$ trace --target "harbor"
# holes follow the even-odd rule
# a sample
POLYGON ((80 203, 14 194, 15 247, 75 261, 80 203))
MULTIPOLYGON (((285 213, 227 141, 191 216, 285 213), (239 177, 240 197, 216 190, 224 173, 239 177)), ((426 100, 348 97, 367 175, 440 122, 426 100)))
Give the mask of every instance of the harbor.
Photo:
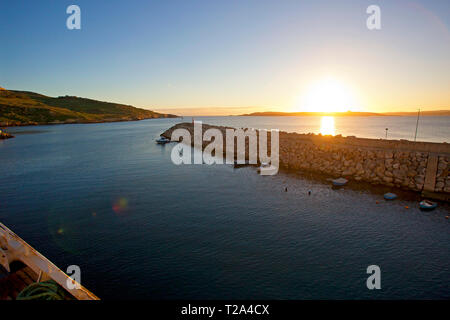
MULTIPOLYGON (((449 258, 442 253, 449 251, 448 217, 450 206, 442 201, 432 212, 419 209, 420 192, 348 179, 347 185, 335 189, 327 178, 336 179, 334 175, 314 171, 281 168, 277 175, 259 176, 257 166, 211 165, 173 165, 170 154, 177 143, 156 144, 160 134, 178 123, 177 118, 130 122, 17 128, 16 138, 1 143, 0 174, 3 178, 0 187, 0 221, 64 272, 71 265, 79 265, 81 270, 81 284, 102 300, 139 299, 376 299, 420 298, 437 299, 448 296, 448 274, 449 258), (374 262, 379 263, 384 270, 383 283, 391 290, 368 291, 364 283, 366 278, 365 267, 374 262), (383 194, 393 191, 398 197, 394 200, 384 200, 383 194), (421 267, 408 269, 408 264, 421 267)), ((205 121, 227 124, 227 119, 216 118, 205 121)), ((247 121, 249 127, 258 127, 257 123, 247 121)))
MULTIPOLYGON (((449 143, 417 142, 402 140, 396 140, 374 139, 325 135, 289 133, 281 131, 279 135, 279 158, 280 166, 293 171, 298 170, 316 172, 331 176, 335 178, 343 177, 349 180, 357 181, 414 191, 426 197, 443 201, 450 201, 450 147, 449 143)), ((177 129, 185 129, 194 137, 194 123, 179 123, 163 132, 161 136, 170 139, 173 131, 177 129)), ((225 138, 227 127, 203 124, 203 130, 218 129, 225 138)), ((248 139, 245 140, 246 160, 248 160, 248 139)), ((202 147, 205 148, 210 142, 204 141, 202 147)))

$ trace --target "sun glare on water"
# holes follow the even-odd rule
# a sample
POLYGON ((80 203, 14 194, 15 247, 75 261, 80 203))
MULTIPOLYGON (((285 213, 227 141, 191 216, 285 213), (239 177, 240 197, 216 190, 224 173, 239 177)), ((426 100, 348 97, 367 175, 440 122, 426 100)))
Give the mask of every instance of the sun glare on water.
POLYGON ((320 133, 323 135, 335 135, 335 124, 334 117, 330 116, 324 116, 321 118, 321 122, 320 133))

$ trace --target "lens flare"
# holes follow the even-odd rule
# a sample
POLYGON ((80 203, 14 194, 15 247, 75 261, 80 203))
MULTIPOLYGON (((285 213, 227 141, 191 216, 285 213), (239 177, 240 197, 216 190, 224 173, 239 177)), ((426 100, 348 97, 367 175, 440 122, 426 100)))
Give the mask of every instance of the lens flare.
POLYGON ((128 208, 128 201, 126 198, 122 197, 115 201, 112 208, 115 213, 117 214, 121 214, 125 212, 128 208))

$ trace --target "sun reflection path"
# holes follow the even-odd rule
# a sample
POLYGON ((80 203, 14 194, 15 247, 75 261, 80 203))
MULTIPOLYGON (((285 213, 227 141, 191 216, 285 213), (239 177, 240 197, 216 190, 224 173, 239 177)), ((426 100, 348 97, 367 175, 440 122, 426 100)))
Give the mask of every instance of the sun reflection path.
POLYGON ((333 116, 323 116, 321 119, 321 123, 320 132, 322 135, 335 135, 335 121, 333 116))

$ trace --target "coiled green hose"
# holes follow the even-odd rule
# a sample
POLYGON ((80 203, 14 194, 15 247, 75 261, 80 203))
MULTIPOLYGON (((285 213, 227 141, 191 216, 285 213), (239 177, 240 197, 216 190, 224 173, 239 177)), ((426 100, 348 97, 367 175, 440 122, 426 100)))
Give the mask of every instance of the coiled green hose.
POLYGON ((48 281, 33 283, 28 286, 20 292, 16 298, 16 300, 64 300, 67 296, 64 290, 53 280, 48 280, 48 281))

